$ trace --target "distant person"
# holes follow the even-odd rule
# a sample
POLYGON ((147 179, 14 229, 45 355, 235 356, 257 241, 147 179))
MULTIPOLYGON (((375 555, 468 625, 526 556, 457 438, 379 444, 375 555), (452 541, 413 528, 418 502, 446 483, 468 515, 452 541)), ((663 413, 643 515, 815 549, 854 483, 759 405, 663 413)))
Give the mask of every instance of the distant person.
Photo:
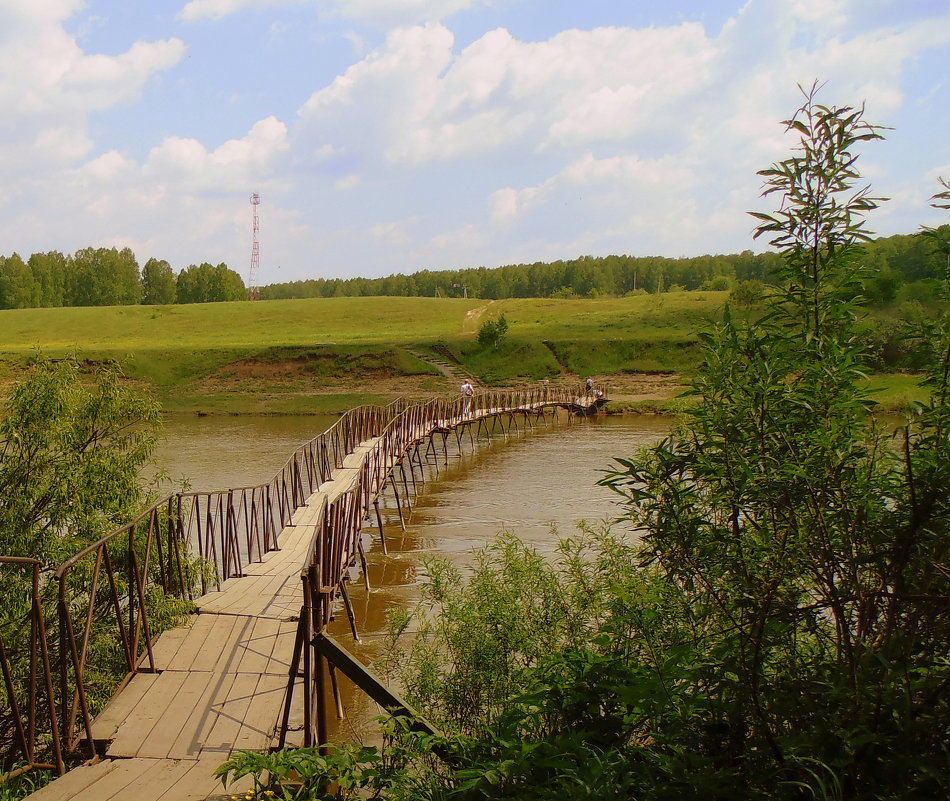
POLYGON ((472 403, 472 399, 474 395, 474 388, 470 381, 467 378, 460 387, 460 391, 463 402, 463 406, 462 410, 464 415, 469 415, 471 410, 472 403))
POLYGON ((542 398, 543 402, 547 402, 549 399, 550 385, 550 381, 548 377, 545 377, 543 381, 542 388, 542 398))
POLYGON ((587 377, 585 382, 586 386, 586 392, 591 393, 593 389, 593 381, 591 377, 587 377))

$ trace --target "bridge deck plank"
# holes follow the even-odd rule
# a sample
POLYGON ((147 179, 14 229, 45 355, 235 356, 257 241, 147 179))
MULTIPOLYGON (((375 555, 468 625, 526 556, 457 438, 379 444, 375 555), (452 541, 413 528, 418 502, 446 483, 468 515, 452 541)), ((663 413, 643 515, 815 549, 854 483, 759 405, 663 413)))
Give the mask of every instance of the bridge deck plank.
POLYGON ((257 618, 249 637, 239 644, 237 658, 237 672, 255 673, 262 675, 270 674, 287 675, 296 631, 296 622, 277 620, 269 618, 257 618))
MULTIPOLYGON (((183 687, 190 676, 197 677, 205 674, 166 671, 158 675, 156 679, 150 683, 140 702, 129 713, 128 717, 119 726, 107 752, 109 756, 130 757, 137 756, 139 748, 149 737, 153 729, 167 709, 169 703, 181 695, 183 687)), ((140 677, 135 675, 129 685, 134 684, 140 677)))
MULTIPOLYGON (((210 795, 223 791, 220 781, 214 778, 214 771, 220 762, 216 759, 193 760, 123 759, 119 760, 106 760, 92 765, 80 766, 29 797, 38 801, 67 801, 74 798, 85 798, 100 801, 202 801, 210 795)), ((242 793, 253 786, 251 778, 245 777, 228 789, 233 793, 242 793)))
POLYGON ((170 659, 162 658, 160 674, 138 674, 93 725, 96 739, 112 739, 108 752, 109 757, 194 759, 217 754, 222 762, 234 748, 267 748, 281 707, 296 623, 262 618, 200 615, 170 659))
POLYGON ((199 612, 223 615, 242 615, 270 616, 271 607, 277 604, 277 609, 282 608, 279 602, 281 598, 287 595, 286 584, 291 584, 296 591, 299 587, 299 575, 275 575, 265 574, 258 576, 250 576, 235 580, 231 586, 218 593, 210 593, 200 599, 197 604, 199 612))
MULTIPOLYGON (((156 751, 167 749, 164 754, 155 754, 169 758, 196 758, 214 755, 222 762, 229 757, 235 740, 241 729, 250 699, 250 695, 256 688, 258 677, 246 674, 215 672, 201 694, 197 706, 187 717, 185 726, 172 733, 171 739, 157 744, 156 751)), ((258 732, 256 749, 265 748, 269 738, 265 732, 258 732)))
POLYGON ((178 664, 182 664, 181 670, 205 672, 215 670, 219 665, 223 654, 232 655, 234 644, 248 625, 248 619, 242 616, 222 615, 205 615, 199 614, 197 618, 203 622, 207 621, 207 630, 202 640, 192 637, 187 640, 176 656, 176 661, 169 665, 168 670, 175 670, 178 664), (186 667, 182 663, 189 659, 191 664, 186 667))
POLYGON ((95 719, 92 728, 94 739, 104 741, 113 739, 118 729, 138 706, 158 677, 156 673, 137 673, 131 680, 128 685, 113 697, 104 709, 95 719))
POLYGON ((111 757, 140 757, 166 759, 198 759, 205 739, 220 709, 226 699, 234 675, 207 671, 177 672, 167 671, 161 675, 139 708, 134 710, 126 724, 120 727, 106 754, 111 757))

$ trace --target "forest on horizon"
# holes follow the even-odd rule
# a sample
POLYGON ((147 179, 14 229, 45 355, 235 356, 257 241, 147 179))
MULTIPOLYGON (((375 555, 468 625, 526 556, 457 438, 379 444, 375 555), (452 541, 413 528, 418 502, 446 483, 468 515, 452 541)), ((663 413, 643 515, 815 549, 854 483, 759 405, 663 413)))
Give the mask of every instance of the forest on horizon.
MULTIPOLYGON (((776 274, 780 257, 771 252, 756 254, 749 250, 740 253, 677 258, 616 255, 508 265, 494 268, 478 267, 453 270, 422 270, 408 274, 399 273, 377 278, 320 278, 265 285, 256 290, 260 299, 379 296, 458 297, 495 299, 537 297, 594 297, 697 289, 728 290, 748 281, 771 282, 776 274)), ((167 261, 151 258, 140 268, 131 248, 87 248, 68 256, 58 252, 35 253, 25 260, 16 253, 0 257, 0 309, 43 308, 70 306, 159 305, 247 300, 249 292, 240 274, 223 263, 191 265, 176 274, 167 261)), ((950 257, 934 245, 934 238, 913 234, 899 234, 867 241, 860 257, 865 294, 871 303, 886 304, 897 299, 900 287, 950 277, 950 257)), ((940 241, 950 242, 950 224, 935 230, 940 241)), ((927 294, 926 282, 920 289, 927 294)))

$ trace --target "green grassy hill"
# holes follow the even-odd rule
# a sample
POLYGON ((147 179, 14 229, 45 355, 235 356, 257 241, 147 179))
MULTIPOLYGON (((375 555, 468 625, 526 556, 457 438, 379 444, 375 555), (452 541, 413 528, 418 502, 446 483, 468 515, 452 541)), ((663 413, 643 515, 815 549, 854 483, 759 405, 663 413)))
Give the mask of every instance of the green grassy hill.
MULTIPOLYGON (((370 372, 412 375, 438 372, 434 368, 390 350, 393 344, 430 341, 462 331, 467 312, 477 305, 474 301, 409 298, 337 298, 329 299, 198 304, 156 307, 142 306, 8 310, 0 312, 0 356, 6 378, 14 376, 37 352, 54 357, 71 354, 92 362, 117 360, 130 377, 152 387, 169 409, 267 411, 264 395, 294 395, 308 390, 308 383, 319 390, 328 359, 338 371, 351 359, 365 366, 369 353, 377 353, 376 363, 367 368, 370 372), (233 390, 234 398, 223 400, 233 390)), ((319 398, 302 399, 300 411, 325 410, 319 398)), ((273 410, 292 411, 286 397, 273 410)))
POLYGON ((340 411, 360 402, 381 402, 399 394, 416 396, 454 391, 454 381, 426 360, 457 362, 483 384, 518 385, 543 379, 570 380, 589 374, 631 396, 672 395, 670 387, 644 386, 648 375, 655 385, 659 374, 687 373, 696 362, 696 339, 692 332, 721 308, 726 292, 678 292, 669 294, 597 299, 514 299, 502 300, 384 297, 283 300, 182 305, 8 310, 0 311, 0 377, 10 381, 39 353, 52 357, 75 355, 90 363, 117 360, 130 378, 152 389, 170 411, 279 413, 340 411), (508 335, 497 349, 482 348, 475 340, 481 321, 504 314, 509 324, 508 335))

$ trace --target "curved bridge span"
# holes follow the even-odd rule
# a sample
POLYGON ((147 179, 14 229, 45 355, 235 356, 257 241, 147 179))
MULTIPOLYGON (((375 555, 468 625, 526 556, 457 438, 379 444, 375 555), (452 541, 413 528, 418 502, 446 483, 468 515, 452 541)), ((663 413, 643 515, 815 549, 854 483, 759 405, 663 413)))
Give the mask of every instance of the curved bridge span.
MULTIPOLYGON (((336 673, 342 672, 386 709, 411 716, 417 728, 432 729, 326 632, 333 613, 345 610, 355 638, 359 627, 345 589, 352 567, 360 565, 367 580, 362 528, 374 522, 386 550, 380 502, 386 490, 393 494, 401 523, 425 469, 449 463, 448 439, 454 438, 459 452, 465 442, 541 421, 559 407, 575 414, 593 413, 606 399, 606 393, 554 386, 526 391, 481 393, 473 398, 354 408, 322 434, 299 448, 269 484, 214 492, 178 493, 157 503, 132 522, 68 560, 55 571, 57 620, 45 622, 52 648, 36 658, 31 694, 15 711, 25 766, 63 771, 65 756, 87 761, 29 797, 45 801, 80 798, 98 801, 203 801, 223 792, 212 772, 234 752, 327 742, 328 718, 340 707, 336 673), (105 667, 95 662, 103 636, 111 639, 128 676, 100 712, 92 694, 93 682, 105 667), (158 633, 155 599, 178 598, 192 609, 186 624, 158 633), (46 720, 52 757, 41 765, 34 747, 46 720)), ((34 603, 34 627, 45 626, 41 604, 34 603)), ((22 569, 23 565, 7 562, 0 569, 22 569)))

